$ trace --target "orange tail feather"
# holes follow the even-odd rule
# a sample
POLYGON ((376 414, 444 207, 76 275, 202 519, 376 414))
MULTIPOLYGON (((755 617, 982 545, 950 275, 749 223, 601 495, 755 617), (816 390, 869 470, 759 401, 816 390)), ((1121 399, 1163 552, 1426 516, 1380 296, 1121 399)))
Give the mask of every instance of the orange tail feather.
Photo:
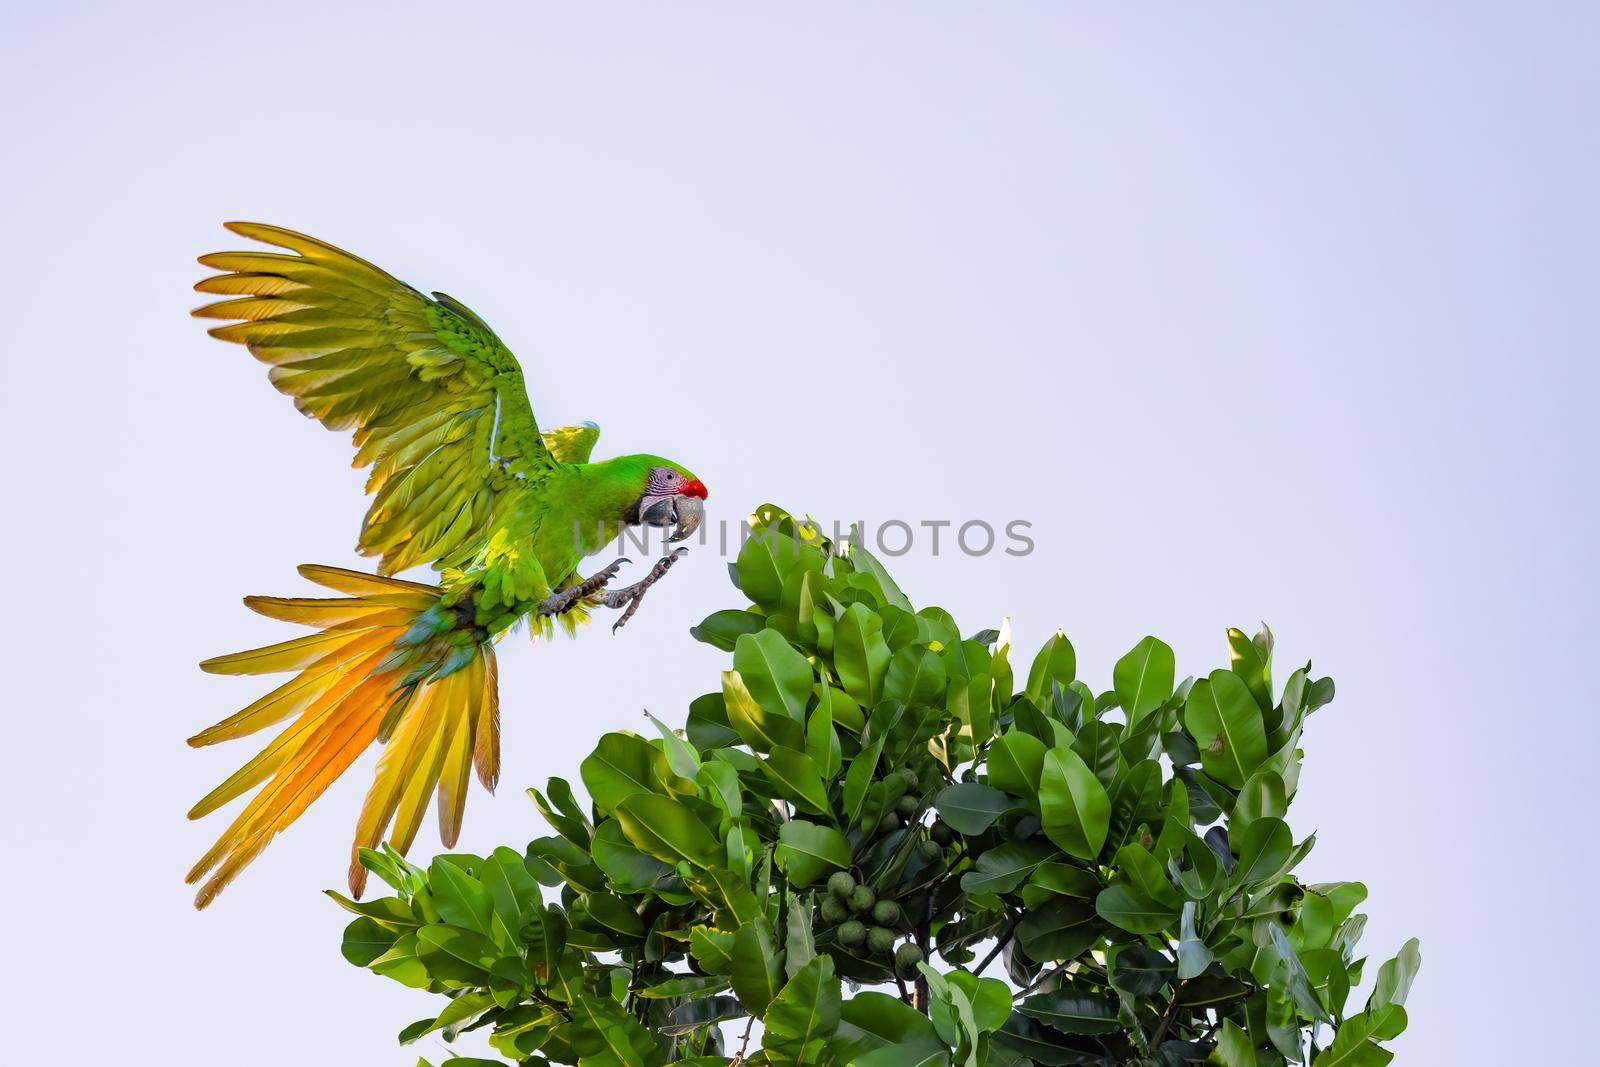
POLYGON ((246 604, 265 615, 320 628, 320 633, 204 662, 206 671, 240 674, 297 671, 295 677, 242 710, 189 739, 199 747, 244 736, 292 719, 253 760, 195 805, 189 818, 200 818, 259 786, 255 795, 186 877, 192 883, 207 878, 194 903, 203 909, 284 829, 294 822, 381 734, 389 739, 357 823, 349 881, 353 893, 360 895, 367 873, 356 860, 361 848, 374 847, 393 823, 388 841, 402 853, 412 844, 429 798, 438 794, 441 838, 452 847, 459 831, 470 769, 476 762, 480 780, 492 791, 498 772, 497 674, 492 648, 485 643, 464 666, 444 676, 421 669, 431 664, 436 672, 450 650, 433 639, 401 642, 418 618, 439 602, 439 588, 336 568, 307 565, 301 574, 348 597, 328 599, 250 597, 246 604), (405 665, 394 665, 396 650, 404 652, 405 665))

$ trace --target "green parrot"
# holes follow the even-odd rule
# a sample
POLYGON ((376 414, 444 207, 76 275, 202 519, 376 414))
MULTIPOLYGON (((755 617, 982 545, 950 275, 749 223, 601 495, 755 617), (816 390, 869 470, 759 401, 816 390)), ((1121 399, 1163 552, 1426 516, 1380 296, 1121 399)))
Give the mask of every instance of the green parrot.
POLYGON ((495 641, 523 619, 538 633, 575 628, 597 606, 625 608, 618 627, 683 550, 665 556, 640 583, 608 590, 621 560, 588 577, 578 575, 579 564, 633 524, 671 528, 674 542, 688 537, 701 523, 707 487, 684 466, 654 455, 630 455, 591 463, 599 428, 588 423, 540 433, 518 363, 482 319, 442 292, 426 296, 368 262, 300 233, 265 225, 229 222, 231 232, 289 250, 230 252, 202 256, 199 263, 222 273, 197 283, 197 291, 226 297, 193 312, 201 318, 236 320, 208 331, 220 339, 244 344, 301 412, 334 431, 353 431, 355 467, 371 467, 366 489, 374 496, 362 526, 357 550, 378 559, 377 574, 307 564, 300 574, 341 596, 330 598, 246 597, 253 611, 319 631, 270 646, 207 660, 201 668, 219 674, 294 673, 290 680, 188 742, 205 746, 289 722, 258 755, 189 811, 196 819, 255 789, 254 797, 188 875, 190 884, 206 878, 194 902, 202 909, 375 741, 384 746, 358 819, 349 872, 350 891, 359 897, 367 874, 356 858, 384 838, 403 854, 435 793, 442 841, 451 848, 458 839, 470 771, 492 792, 500 769, 495 641), (439 585, 400 580, 391 575, 426 562, 441 573, 439 585))

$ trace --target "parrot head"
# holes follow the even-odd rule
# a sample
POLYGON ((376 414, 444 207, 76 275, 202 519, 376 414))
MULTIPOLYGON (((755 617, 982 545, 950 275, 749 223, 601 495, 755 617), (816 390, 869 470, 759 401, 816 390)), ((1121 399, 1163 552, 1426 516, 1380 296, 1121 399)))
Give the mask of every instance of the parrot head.
POLYGON ((685 468, 671 461, 651 456, 632 457, 642 469, 643 483, 639 494, 624 515, 624 521, 631 525, 646 525, 660 527, 673 527, 669 541, 681 541, 692 535, 701 525, 708 491, 704 483, 685 468))

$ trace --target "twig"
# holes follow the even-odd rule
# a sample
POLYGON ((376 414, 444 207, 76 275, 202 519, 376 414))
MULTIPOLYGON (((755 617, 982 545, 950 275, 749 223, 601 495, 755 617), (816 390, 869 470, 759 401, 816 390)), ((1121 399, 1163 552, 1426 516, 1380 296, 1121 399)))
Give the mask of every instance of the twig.
POLYGON ((1174 1021, 1178 1005, 1178 999, 1182 988, 1187 984, 1187 980, 1179 982, 1174 988, 1173 993, 1168 1005, 1161 1018, 1150 1042, 1151 1049, 1158 1048, 1174 1021))
MULTIPOLYGON (((931 928, 934 910, 934 893, 939 882, 927 890, 923 919, 915 931, 917 944, 924 961, 931 959, 931 928)), ((914 985, 915 1008, 925 1015, 931 1015, 931 994, 928 981, 924 973, 919 969, 914 985)))
POLYGON ((1017 926, 1017 922, 1014 918, 1009 927, 993 948, 973 970, 973 974, 981 974, 1000 954, 1014 938, 1017 926))
POLYGON ((729 1067, 737 1067, 745 1061, 746 1053, 755 1020, 753 1014, 748 1020, 741 1041, 740 1047, 736 1055, 731 1059, 729 1067))
POLYGON ((533 988, 530 992, 531 999, 566 1019, 570 1021, 571 1017, 569 1009, 565 1006, 551 998, 541 990, 533 988))
POLYGON ((1044 973, 1032 984, 1012 996, 1013 1002, 1020 1000, 1037 991, 1054 978, 1061 974, 1071 965, 1072 961, 1068 961, 1060 964, 1044 973))

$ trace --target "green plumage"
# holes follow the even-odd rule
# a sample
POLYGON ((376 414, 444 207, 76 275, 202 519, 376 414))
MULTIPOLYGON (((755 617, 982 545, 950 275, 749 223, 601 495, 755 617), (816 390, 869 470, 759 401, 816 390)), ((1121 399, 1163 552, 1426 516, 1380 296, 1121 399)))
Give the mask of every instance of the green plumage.
POLYGON ((269 369, 269 380, 303 412, 331 429, 353 431, 357 466, 371 465, 367 491, 375 495, 359 533, 359 551, 379 557, 379 574, 388 575, 425 563, 443 571, 446 604, 471 603, 471 623, 493 637, 576 576, 579 561, 615 537, 629 509, 642 497, 651 469, 663 467, 694 477, 676 463, 646 454, 588 463, 599 430, 590 423, 541 434, 527 395, 521 366, 481 317, 447 294, 426 296, 365 261, 306 235, 260 224, 230 223, 228 229, 297 254, 223 253, 202 257, 201 263, 231 272, 203 281, 198 290, 235 297, 196 310, 197 316, 245 320, 211 330, 217 338, 244 343, 269 369))

